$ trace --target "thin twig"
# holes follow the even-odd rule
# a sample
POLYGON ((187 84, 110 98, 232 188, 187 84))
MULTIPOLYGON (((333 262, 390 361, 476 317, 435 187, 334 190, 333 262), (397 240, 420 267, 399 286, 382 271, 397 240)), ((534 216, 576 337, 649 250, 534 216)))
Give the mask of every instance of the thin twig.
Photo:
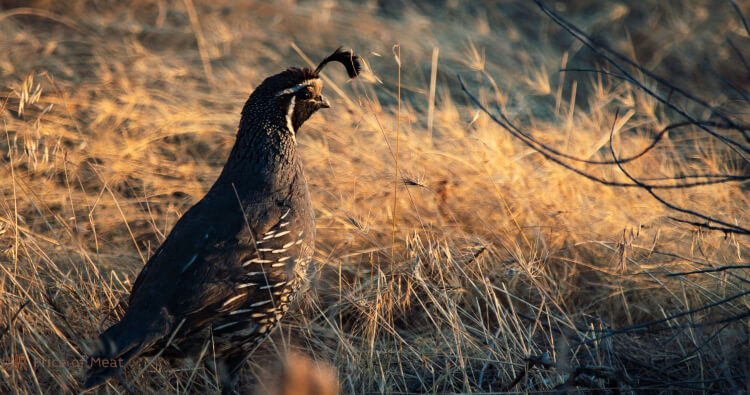
POLYGON ((745 28, 746 32, 750 35, 750 25, 749 25, 747 20, 739 7, 734 0, 728 0, 731 4, 738 15, 745 28))
MULTIPOLYGON (((721 305, 750 294, 750 290, 748 290, 724 299, 693 309, 676 314, 660 319, 646 322, 618 329, 610 331, 594 338, 580 342, 575 347, 599 341, 619 334, 631 332, 635 330, 642 329, 673 320, 678 318, 721 305)), ((750 316, 750 312, 746 312, 729 318, 714 322, 711 324, 722 324, 732 320, 736 321, 750 316)))
POLYGON ((30 302, 31 301, 27 300, 20 306, 13 316, 8 324, 3 328, 2 332, 0 332, 0 339, 1 341, 4 336, 9 330, 15 320, 20 313, 30 302))
POLYGON ((698 270, 686 272, 682 272, 674 273, 667 274, 667 277, 680 276, 703 273, 719 272, 728 270, 741 269, 750 269, 750 265, 726 265, 728 266, 723 266, 715 268, 698 270))

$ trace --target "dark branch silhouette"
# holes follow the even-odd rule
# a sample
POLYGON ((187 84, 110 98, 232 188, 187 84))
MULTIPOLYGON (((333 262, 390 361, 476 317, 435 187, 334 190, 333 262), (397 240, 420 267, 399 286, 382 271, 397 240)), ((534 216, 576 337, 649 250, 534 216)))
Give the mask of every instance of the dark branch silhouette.
MULTIPOLYGON (((723 231, 726 233, 734 233, 750 235, 750 229, 743 228, 698 212, 694 210, 683 208, 669 202, 654 192, 652 186, 643 183, 630 174, 617 159, 617 155, 614 149, 613 142, 614 126, 610 132, 609 145, 611 154, 621 172, 634 183, 642 188, 663 205, 672 210, 697 217, 709 222, 709 224, 701 225, 710 229, 723 231), (710 225, 710 221, 722 225, 721 227, 710 225)), ((618 117, 616 112, 615 119, 618 117)))
POLYGON ((728 270, 741 269, 750 269, 750 264, 748 265, 730 265, 713 268, 708 269, 704 269, 686 272, 682 272, 674 273, 667 274, 668 277, 689 275, 692 274, 706 273, 719 272, 728 270))
MULTIPOLYGON (((707 185, 717 184, 735 181, 744 181, 750 179, 750 176, 728 175, 711 175, 706 178, 714 178, 709 180, 678 184, 666 185, 662 185, 638 183, 631 182, 631 183, 612 181, 590 174, 572 166, 557 157, 568 157, 569 159, 587 162, 584 160, 566 155, 539 141, 523 131, 514 124, 496 107, 499 117, 492 112, 478 100, 478 98, 469 91, 462 78, 459 74, 458 78, 462 89, 476 106, 496 123, 502 127, 512 135, 520 140, 526 145, 542 155, 547 159, 572 171, 588 179, 608 186, 625 187, 642 187, 646 186, 653 189, 681 189, 707 185)), ((595 162, 591 164, 615 164, 615 162, 604 161, 600 162, 595 162)), ((701 175, 694 175, 686 177, 681 175, 681 178, 690 178, 701 177, 701 175)), ((673 180, 677 178, 669 178, 673 180)))
MULTIPOLYGON (((577 157, 561 151, 542 142, 516 125, 495 104, 495 112, 491 111, 468 90, 462 78, 458 77, 462 89, 476 106, 511 135, 552 162, 590 180, 607 186, 643 189, 662 205, 673 211, 686 215, 688 218, 668 217, 675 221, 708 230, 721 231, 727 234, 750 235, 750 229, 693 209, 676 205, 655 192, 661 189, 682 189, 733 182, 745 182, 750 179, 750 175, 720 174, 715 173, 697 174, 679 174, 669 177, 639 178, 628 172, 624 165, 642 158, 656 148, 669 131, 691 126, 716 138, 749 164, 750 146, 718 132, 720 130, 737 130, 750 142, 750 137, 747 132, 750 127, 731 118, 728 111, 711 105, 699 97, 655 74, 591 37, 548 7, 540 0, 535 0, 540 9, 556 23, 595 54, 604 59, 619 72, 613 73, 608 71, 577 68, 564 69, 564 71, 597 72, 620 79, 638 88, 687 120, 670 124, 654 135, 649 144, 638 152, 628 157, 618 158, 613 146, 614 123, 610 132, 610 152, 613 160, 593 160, 577 157), (700 120, 672 103, 671 97, 674 91, 692 102, 711 110, 712 116, 718 117, 721 121, 700 120), (574 166, 570 162, 596 166, 616 165, 629 182, 611 180, 596 175, 584 169, 574 166), (665 98, 637 79, 617 59, 670 90, 669 97, 665 98)), ((750 93, 720 75, 705 62, 703 67, 723 85, 746 101, 750 101, 750 93)), ((736 13, 746 22, 738 8, 736 13)))
POLYGON ((593 52, 620 71, 629 82, 688 120, 710 135, 718 139, 740 155, 746 161, 750 164, 750 159, 744 155, 750 152, 750 148, 726 136, 717 133, 705 125, 701 125, 699 121, 682 109, 678 107, 649 88, 639 81, 621 65, 608 55, 609 54, 621 60, 657 82, 667 87, 672 91, 677 92, 692 101, 711 110, 716 115, 742 133, 746 140, 750 141, 750 134, 746 133, 748 129, 736 124, 720 111, 716 111, 716 108, 705 101, 649 71, 627 57, 611 49, 604 44, 588 35, 547 6, 540 0, 535 0, 536 4, 556 23, 593 52))

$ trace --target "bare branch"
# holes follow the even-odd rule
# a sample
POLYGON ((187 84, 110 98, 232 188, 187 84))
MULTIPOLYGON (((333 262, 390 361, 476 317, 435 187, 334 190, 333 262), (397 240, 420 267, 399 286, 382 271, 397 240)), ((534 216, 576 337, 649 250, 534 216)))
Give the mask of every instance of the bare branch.
POLYGON ((609 143, 610 151, 617 164, 617 165, 621 172, 633 182, 642 188, 663 205, 672 210, 697 217, 702 219, 722 225, 722 227, 717 227, 707 224, 703 226, 713 230, 720 230, 729 233, 733 233, 750 235, 750 229, 743 228, 698 212, 693 210, 688 209, 677 206, 667 201, 655 193, 652 186, 643 183, 630 174, 618 160, 616 152, 614 151, 613 142, 614 128, 610 133, 609 143))
POLYGON ((741 269, 750 269, 750 265, 726 265, 728 266, 723 266, 715 268, 707 269, 696 270, 694 271, 673 273, 667 274, 667 277, 681 276, 693 274, 706 273, 719 272, 728 270, 741 269))
MULTIPOLYGON (((541 142, 523 131, 515 125, 496 107, 498 113, 500 118, 490 111, 469 91, 460 75, 458 77, 462 89, 476 106, 487 115, 496 123, 501 126, 513 136, 521 140, 524 144, 533 149, 542 155, 547 159, 576 173, 588 179, 602 184, 607 186, 624 187, 647 187, 655 189, 681 189, 707 185, 717 184, 735 181, 744 181, 750 179, 750 176, 723 175, 719 177, 708 177, 713 179, 701 181, 669 185, 665 185, 628 183, 612 181, 587 173, 568 164, 556 157, 564 154, 541 142)), ((597 162, 592 164, 609 164, 602 161, 602 163, 597 162)), ((581 159, 565 155, 571 159, 581 159)), ((691 177, 700 177, 700 175, 695 175, 691 177)))
POLYGON ((735 10, 742 22, 748 35, 750 35, 750 25, 749 25, 747 20, 739 7, 734 0, 728 0, 731 4, 735 10))
MULTIPOLYGON (((657 76, 631 60, 595 40, 547 6, 540 0, 535 0, 540 9, 545 13, 556 23, 597 55, 605 60, 616 68, 626 77, 629 82, 696 125, 702 130, 721 141, 738 154, 746 161, 750 163, 750 159, 745 154, 750 153, 750 148, 726 136, 722 135, 703 125, 696 119, 685 111, 659 95, 639 81, 621 65, 606 54, 608 53, 626 62, 651 78, 688 98, 693 101, 713 110, 713 106, 680 88, 657 76)), ((717 114, 727 123, 733 122, 721 114, 717 114)), ((745 134, 746 139, 750 140, 750 136, 745 134)), ((744 134, 744 129, 738 128, 744 134)))
MULTIPOLYGON (((618 329, 612 330, 594 338, 581 342, 575 346, 583 345, 595 342, 620 334, 633 332, 641 330, 698 312, 716 307, 727 303, 731 301, 745 296, 750 295, 750 290, 748 290, 724 299, 693 309, 669 316, 661 319, 649 321, 642 323, 618 329)), ((745 318, 750 317, 750 311, 745 312, 722 320, 700 324, 692 324, 691 327, 721 324, 728 322, 738 321, 745 318)), ((669 327, 669 329, 674 329, 674 327, 669 327)))

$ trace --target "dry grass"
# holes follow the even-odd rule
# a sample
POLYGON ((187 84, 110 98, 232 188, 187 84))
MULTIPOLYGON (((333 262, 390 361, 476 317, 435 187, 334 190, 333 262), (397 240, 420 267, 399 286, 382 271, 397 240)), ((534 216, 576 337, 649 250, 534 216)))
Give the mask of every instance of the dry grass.
MULTIPOLYGON (((667 278, 666 273, 748 263, 749 238, 701 231, 666 219, 671 213, 641 190, 605 187, 575 176, 520 144, 468 103, 454 76, 459 72, 486 101, 498 100, 505 112, 545 142, 580 157, 607 158, 607 140, 616 108, 622 116, 615 147, 624 154, 637 152, 658 129, 677 119, 655 100, 617 80, 589 74, 557 72, 563 62, 591 67, 591 57, 528 2, 501 1, 485 5, 448 1, 438 8, 398 0, 352 4, 343 1, 265 2, 134 0, 117 5, 95 0, 39 1, 31 8, 12 10, 24 2, 5 1, 0 17, 0 87, 3 97, 0 178, 0 327, 0 387, 0 393, 75 392, 89 340, 121 314, 133 279, 179 216, 202 196, 216 177, 231 146, 243 101, 264 76, 303 62, 292 42, 315 61, 341 43, 363 54, 383 84, 360 80, 347 84, 341 71, 326 71, 334 108, 307 121, 299 139, 318 219, 317 256, 319 270, 308 293, 244 371, 248 377, 269 377, 281 355, 294 351, 335 366, 343 393, 498 392, 510 384, 531 358, 557 361, 557 367, 533 366, 512 391, 551 391, 565 381, 576 366, 602 368, 577 377, 583 385, 621 390, 735 392, 750 391, 748 320, 694 327, 749 311, 747 296, 661 324, 597 340, 603 329, 621 328, 690 310, 748 291, 749 269, 667 278), (409 182, 397 188, 397 219, 393 219, 397 69, 391 46, 401 42, 402 98, 398 170, 409 182), (429 111, 431 91, 435 91, 435 111, 429 111), (431 87, 433 63, 439 70, 431 87)), ((724 40, 728 35, 742 48, 750 48, 750 40, 728 2, 647 0, 635 5, 578 0, 559 10, 646 65, 717 104, 749 112, 700 66, 705 57, 723 74, 750 87, 744 69, 724 40)), ((657 151, 627 167, 642 177, 660 177, 691 172, 742 172, 724 146, 689 128, 672 133, 657 151)), ((216 377, 202 365, 171 368, 164 362, 139 359, 124 374, 137 392, 216 392, 216 377)), ((746 227, 750 216, 747 182, 664 192, 675 203, 706 211, 746 227)), ((614 179, 626 179, 614 168, 595 172, 614 179)), ((123 394, 123 388, 114 381, 100 391, 123 394)))

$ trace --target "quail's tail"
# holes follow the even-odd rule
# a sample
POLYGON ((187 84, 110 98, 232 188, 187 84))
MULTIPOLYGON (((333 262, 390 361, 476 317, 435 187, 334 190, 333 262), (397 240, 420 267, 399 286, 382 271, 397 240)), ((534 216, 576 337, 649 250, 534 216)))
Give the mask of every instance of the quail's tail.
POLYGON ((155 343, 168 335, 170 326, 164 315, 160 315, 156 320, 142 320, 137 317, 130 317, 126 315, 122 321, 112 326, 100 335, 98 347, 87 360, 87 369, 82 389, 89 389, 101 385, 111 377, 120 373, 127 362, 149 348, 155 343), (143 326, 144 322, 149 322, 149 326, 143 326))

